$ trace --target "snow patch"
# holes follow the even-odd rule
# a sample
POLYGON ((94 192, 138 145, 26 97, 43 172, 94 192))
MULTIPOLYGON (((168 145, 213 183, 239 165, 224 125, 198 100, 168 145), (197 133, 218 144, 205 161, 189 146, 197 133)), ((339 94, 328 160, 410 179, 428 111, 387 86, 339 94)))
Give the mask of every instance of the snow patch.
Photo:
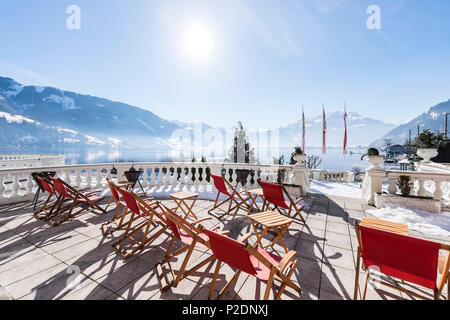
POLYGON ((435 214, 423 211, 409 209, 400 205, 390 204, 386 204, 386 208, 375 210, 369 210, 367 213, 379 219, 408 225, 409 229, 420 232, 424 234, 435 236, 450 237, 450 213, 435 214))
POLYGON ((15 96, 16 96, 22 91, 24 87, 18 84, 15 84, 13 85, 6 90, 8 91, 3 91, 3 95, 4 95, 8 98, 15 96))
POLYGON ((38 93, 42 93, 46 88, 47 87, 38 86, 36 86, 34 87, 36 92, 38 93))
POLYGON ((9 113, 4 112, 0 112, 0 118, 4 118, 8 123, 16 123, 21 124, 24 122, 31 123, 33 123, 40 124, 35 121, 25 117, 18 115, 13 115, 9 113))
POLYGON ((329 196, 335 196, 351 198, 362 198, 362 190, 359 183, 341 183, 333 182, 313 181, 310 186, 310 193, 323 194, 329 196))

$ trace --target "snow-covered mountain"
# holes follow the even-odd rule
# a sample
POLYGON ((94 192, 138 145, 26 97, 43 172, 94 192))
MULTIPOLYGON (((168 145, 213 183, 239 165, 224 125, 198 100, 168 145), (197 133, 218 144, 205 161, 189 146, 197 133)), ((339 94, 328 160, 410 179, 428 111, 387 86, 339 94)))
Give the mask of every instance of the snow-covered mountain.
POLYGON ((173 122, 165 120, 146 110, 126 104, 92 96, 79 94, 50 87, 24 86, 9 78, 0 78, 0 94, 4 103, 0 105, 1 111, 23 116, 45 125, 73 130, 103 140, 113 139, 140 146, 148 140, 155 140, 169 137, 174 130, 180 127, 173 122), (142 141, 136 141, 136 137, 141 137, 142 141))
MULTIPOLYGON (((348 130, 348 144, 350 147, 363 146, 368 146, 373 140, 373 138, 388 132, 396 126, 393 124, 366 117, 356 113, 348 112, 347 124, 348 130)), ((327 114, 327 146, 332 147, 342 147, 344 139, 344 112, 336 112, 331 114, 327 114)), ((322 144, 322 131, 323 125, 322 114, 314 117, 310 117, 306 119, 306 145, 313 147, 320 147, 322 144)), ((302 125, 300 120, 299 122, 280 128, 280 139, 283 147, 288 147, 301 144, 302 125)))
POLYGON ((382 138, 373 142, 372 145, 374 146, 381 147, 384 137, 391 137, 394 143, 404 144, 409 138, 409 130, 412 130, 412 139, 416 138, 417 132, 417 128, 419 124, 421 130, 426 129, 430 129, 435 133, 439 132, 443 133, 445 130, 445 113, 450 113, 450 100, 432 107, 426 112, 420 115, 420 116, 405 124, 400 125, 396 127, 392 130, 383 135, 378 135, 382 138))

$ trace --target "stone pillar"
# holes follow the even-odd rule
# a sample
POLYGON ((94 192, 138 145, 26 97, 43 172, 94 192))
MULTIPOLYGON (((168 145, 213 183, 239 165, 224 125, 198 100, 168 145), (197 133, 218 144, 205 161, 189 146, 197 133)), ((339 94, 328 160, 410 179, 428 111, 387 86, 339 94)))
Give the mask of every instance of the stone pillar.
POLYGON ((308 174, 308 170, 305 165, 305 163, 306 155, 296 155, 293 159, 297 161, 297 164, 293 166, 293 170, 295 177, 295 185, 299 186, 303 186, 302 187, 303 196, 306 196, 310 191, 310 183, 308 174))
POLYGON ((385 171, 378 166, 384 161, 383 156, 369 156, 369 161, 373 164, 370 168, 366 170, 365 178, 363 184, 363 190, 362 194, 364 199, 368 205, 375 206, 375 193, 382 193, 382 181, 385 176, 385 171))

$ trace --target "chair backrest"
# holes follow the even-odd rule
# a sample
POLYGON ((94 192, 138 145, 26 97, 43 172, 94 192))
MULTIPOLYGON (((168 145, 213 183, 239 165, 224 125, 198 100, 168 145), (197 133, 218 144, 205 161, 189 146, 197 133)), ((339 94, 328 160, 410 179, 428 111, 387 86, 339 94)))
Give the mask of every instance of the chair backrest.
POLYGON ((231 196, 225 184, 224 178, 220 176, 213 175, 211 174, 212 179, 213 177, 214 184, 217 190, 222 193, 226 195, 231 196))
POLYGON ((249 252, 245 249, 243 244, 237 241, 215 232, 205 229, 202 231, 209 237, 209 241, 211 249, 215 257, 219 260, 226 263, 231 266, 239 269, 251 275, 255 275, 256 271, 251 261, 249 252))
POLYGON ((142 216, 141 213, 139 206, 134 196, 129 192, 123 189, 119 189, 119 192, 122 194, 123 198, 124 199, 129 210, 130 210, 134 213, 139 215, 142 216))
POLYGON ((67 189, 65 186, 58 178, 50 177, 51 181, 53 182, 53 186, 56 191, 62 196, 66 198, 70 198, 68 192, 67 193, 67 189))
POLYGON ((278 184, 271 183, 260 181, 260 183, 263 189, 264 198, 269 202, 277 206, 288 209, 289 208, 285 200, 282 186, 278 184))
POLYGON ((53 195, 55 192, 52 186, 46 181, 42 178, 38 176, 36 176, 37 181, 39 181, 39 182, 44 190, 44 191, 48 192, 48 193, 53 195))
POLYGON ((120 196, 116 186, 109 178, 105 179, 107 180, 110 190, 112 194, 112 195, 116 201, 117 202, 121 201, 120 200, 120 196))
POLYGON ((360 229, 361 249, 361 254, 366 267, 374 266, 379 268, 382 273, 406 281, 411 282, 430 289, 435 289, 438 269, 439 252, 441 244, 372 228, 358 226, 356 230, 360 229))

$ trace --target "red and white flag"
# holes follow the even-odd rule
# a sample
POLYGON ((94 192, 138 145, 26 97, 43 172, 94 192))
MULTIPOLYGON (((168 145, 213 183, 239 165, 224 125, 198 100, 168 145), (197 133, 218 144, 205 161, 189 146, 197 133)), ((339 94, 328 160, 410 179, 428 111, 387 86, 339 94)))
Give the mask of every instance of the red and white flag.
POLYGON ((345 129, 344 140, 344 144, 343 151, 344 155, 347 155, 348 153, 348 146, 347 141, 348 143, 347 126, 347 119, 348 115, 346 110, 346 106, 345 105, 344 116, 344 123, 345 129))
POLYGON ((326 137, 327 131, 326 116, 325 109, 323 105, 323 153, 325 156, 326 152, 326 137))
POLYGON ((302 135, 302 148, 303 154, 306 154, 306 122, 304 110, 303 105, 302 107, 302 122, 303 122, 302 126, 303 130, 302 135))

